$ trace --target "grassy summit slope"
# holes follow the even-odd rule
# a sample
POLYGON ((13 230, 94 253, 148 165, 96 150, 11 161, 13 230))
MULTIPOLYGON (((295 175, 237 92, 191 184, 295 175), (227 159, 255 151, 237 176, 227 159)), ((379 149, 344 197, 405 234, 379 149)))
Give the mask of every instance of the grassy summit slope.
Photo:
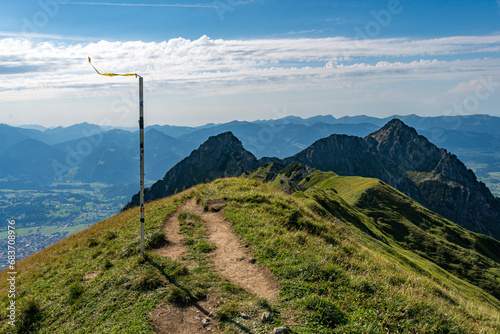
MULTIPOLYGON (((146 276, 155 269, 149 264, 138 264, 136 256, 139 244, 137 240, 138 228, 138 215, 131 210, 101 222, 17 263, 17 321, 19 333, 28 333, 30 328, 38 328, 43 333, 80 333, 101 332, 117 333, 122 332, 150 333, 152 328, 147 317, 147 312, 157 303, 158 291, 141 288, 150 283, 146 276)), ((148 224, 146 230, 150 242, 154 232, 159 230, 165 216, 176 210, 180 197, 151 203, 148 207, 148 224)), ((0 332, 6 332, 10 329, 5 320, 6 307, 2 307, 1 313, 2 325, 0 332)), ((7 286, 2 283, 0 293, 3 305, 7 305, 6 290, 7 286)), ((6 269, 0 275, 4 283, 8 277, 6 269)), ((163 261, 165 265, 176 266, 170 261, 163 261)))
POLYGON ((316 188, 328 191, 332 190, 360 212, 369 217, 375 227, 375 232, 382 235, 393 243, 404 249, 409 250, 449 271, 475 285, 479 286, 500 300, 500 242, 484 235, 469 231, 455 224, 425 208, 393 188, 376 179, 333 176, 328 173, 315 171, 298 184, 305 188, 316 188))
MULTIPOLYGON (((181 230, 187 240, 189 266, 169 258, 151 254, 142 260, 137 254, 138 210, 129 210, 96 225, 18 263, 18 324, 25 326, 19 332, 34 329, 42 333, 154 333, 149 313, 162 302, 173 307, 216 297, 214 306, 216 331, 230 333, 270 333, 275 326, 285 325, 294 333, 382 333, 497 333, 500 329, 500 302, 481 289, 440 268, 424 256, 392 239, 389 233, 382 233, 377 224, 358 203, 364 192, 360 190, 357 202, 354 198, 342 199, 343 190, 325 190, 309 185, 307 190, 288 195, 269 184, 242 178, 218 179, 165 199, 150 203, 146 206, 148 245, 155 247, 162 243, 161 228, 166 217, 172 215, 189 197, 204 205, 215 199, 225 199, 223 214, 231 224, 234 232, 257 260, 257 264, 268 267, 280 284, 278 300, 260 299, 228 281, 212 269, 209 255, 213 247, 207 240, 202 222, 193 214, 184 214, 181 230), (260 321, 259 314, 268 310, 272 317, 267 321, 260 321), (250 316, 247 320, 239 316, 243 312, 250 316)), ((7 333, 6 306, 0 309, 0 330, 7 333)), ((3 305, 7 305, 5 285, 1 285, 0 296, 3 305)), ((360 179, 360 183, 372 185, 379 181, 360 179)), ((5 281, 8 275, 5 271, 0 274, 0 280, 5 281)), ((350 189, 362 189, 362 185, 351 185, 350 189)))

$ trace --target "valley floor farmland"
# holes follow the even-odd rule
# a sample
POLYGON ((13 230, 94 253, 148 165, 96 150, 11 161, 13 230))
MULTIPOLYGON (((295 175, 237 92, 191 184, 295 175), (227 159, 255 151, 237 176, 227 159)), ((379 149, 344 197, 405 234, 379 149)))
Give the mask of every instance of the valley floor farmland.
MULTIPOLYGON (((0 189, 0 212, 5 219, 13 219, 16 221, 16 242, 18 250, 17 260, 21 260, 29 255, 39 251, 56 242, 115 214, 121 209, 131 195, 127 186, 113 186, 97 183, 57 183, 43 189, 27 190, 0 189)), ((7 225, 6 220, 0 226, 0 256, 7 252, 7 225)), ((8 262, 4 261, 0 263, 0 270, 6 266, 8 262)))

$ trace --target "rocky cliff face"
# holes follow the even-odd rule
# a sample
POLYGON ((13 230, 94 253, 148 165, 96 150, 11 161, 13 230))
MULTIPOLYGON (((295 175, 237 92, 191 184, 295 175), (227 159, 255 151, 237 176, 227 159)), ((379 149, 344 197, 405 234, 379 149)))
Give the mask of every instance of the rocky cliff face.
POLYGON ((494 197, 484 183, 478 181, 474 173, 470 170, 454 155, 443 149, 438 148, 398 119, 393 119, 379 130, 364 139, 380 155, 394 162, 407 172, 409 178, 418 186, 421 198, 420 202, 430 209, 468 229, 493 236, 500 240, 500 201, 494 197))
POLYGON ((325 171, 332 171, 340 175, 360 176, 378 178, 404 193, 433 211, 468 229, 500 239, 500 200, 494 197, 486 186, 454 155, 436 146, 398 119, 393 119, 379 130, 364 138, 335 134, 319 140, 306 149, 283 161, 286 165, 295 161, 325 171))
MULTIPOLYGON (((217 178, 235 176, 258 167, 257 159, 249 152, 244 149, 241 142, 230 132, 226 132, 210 138, 197 149, 167 172, 163 179, 156 182, 149 188, 145 190, 145 202, 165 197, 191 187, 200 183, 213 181, 217 178)), ((126 206, 125 209, 139 205, 139 196, 137 193, 126 206)))
POLYGON ((416 130, 407 126, 401 121, 397 119, 393 119, 379 130, 365 137, 364 141, 378 153, 396 164, 406 170, 417 170, 425 172, 431 172, 439 162, 445 150, 439 149, 424 137, 417 134, 416 130))
POLYGON ((401 191, 416 200, 420 200, 418 187, 409 179, 403 169, 395 162, 380 154, 370 147, 373 146, 362 138, 353 136, 341 135, 335 134, 317 141, 306 149, 291 157, 284 159, 285 165, 295 161, 315 168, 324 171, 333 171, 339 175, 348 176, 358 176, 378 178, 401 191))

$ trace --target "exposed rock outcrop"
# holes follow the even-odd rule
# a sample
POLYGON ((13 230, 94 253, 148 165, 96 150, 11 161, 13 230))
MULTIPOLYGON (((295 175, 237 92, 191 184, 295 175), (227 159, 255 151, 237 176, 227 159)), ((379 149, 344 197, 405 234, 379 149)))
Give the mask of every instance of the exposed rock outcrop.
POLYGON ((358 176, 378 178, 404 193, 433 211, 470 230, 489 235, 500 240, 500 200, 494 197, 484 183, 478 181, 474 173, 470 170, 454 155, 436 146, 398 119, 393 119, 380 129, 364 138, 335 134, 317 141, 308 148, 289 158, 284 159, 285 165, 296 161, 323 171, 332 171, 343 176, 358 176))
MULTIPOLYGON (((209 182, 222 177, 236 176, 253 169, 258 166, 257 160, 253 154, 244 149, 241 142, 230 132, 226 132, 215 136, 211 137, 197 149, 167 172, 163 179, 156 182, 149 188, 145 190, 145 202, 162 198, 204 182, 209 182)), ((136 194, 124 209, 130 208, 139 205, 139 194, 136 194)))
POLYGON ((474 173, 469 169, 454 155, 437 147, 422 136, 418 135, 416 131, 397 119, 393 119, 382 128, 366 137, 365 141, 375 148, 378 154, 394 162, 407 172, 408 176, 418 187, 420 194, 419 202, 439 214, 470 230, 486 234, 500 239, 500 201, 494 197, 484 183, 478 181, 474 173))

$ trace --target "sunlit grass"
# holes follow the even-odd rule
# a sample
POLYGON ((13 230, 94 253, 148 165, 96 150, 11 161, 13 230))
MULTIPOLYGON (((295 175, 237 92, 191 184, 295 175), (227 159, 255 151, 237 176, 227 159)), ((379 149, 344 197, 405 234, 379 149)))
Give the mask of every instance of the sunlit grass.
MULTIPOLYGON (((259 299, 221 277, 211 268, 208 254, 214 246, 207 241, 206 232, 199 216, 188 214, 180 217, 181 231, 188 242, 189 254, 186 260, 190 267, 166 257, 150 255, 144 259, 138 256, 139 219, 137 208, 125 211, 72 236, 18 263, 18 301, 32 306, 25 311, 37 313, 33 324, 42 333, 66 332, 71 333, 105 332, 112 333, 155 333, 148 313, 160 304, 183 305, 215 295, 219 301, 215 304, 216 322, 227 333, 242 333, 242 325, 256 332, 269 333, 274 326, 285 325, 298 333, 498 333, 500 329, 500 302, 479 288, 458 278, 418 253, 382 233, 364 209, 356 206, 363 194, 362 187, 375 187, 374 179, 350 180, 358 200, 341 198, 348 188, 332 191, 342 186, 342 182, 328 185, 325 190, 311 189, 291 196, 276 190, 272 185, 241 178, 219 180, 146 205, 146 236, 155 239, 165 219, 190 197, 194 197, 203 205, 207 200, 224 198, 228 201, 223 212, 235 232, 254 254, 258 265, 264 265, 270 268, 280 284, 279 298, 276 302, 259 299), (270 322, 262 322, 258 317, 265 310, 272 314, 270 322), (242 311, 250 315, 249 321, 239 318, 242 311), (378 240, 383 234, 387 240, 378 240)), ((6 308, 0 308, 1 331, 7 331, 6 308)), ((0 300, 7 305, 6 284, 0 286, 0 300)), ((6 281, 7 271, 2 271, 0 281, 6 281)), ((380 210, 386 204, 379 202, 380 210)))

